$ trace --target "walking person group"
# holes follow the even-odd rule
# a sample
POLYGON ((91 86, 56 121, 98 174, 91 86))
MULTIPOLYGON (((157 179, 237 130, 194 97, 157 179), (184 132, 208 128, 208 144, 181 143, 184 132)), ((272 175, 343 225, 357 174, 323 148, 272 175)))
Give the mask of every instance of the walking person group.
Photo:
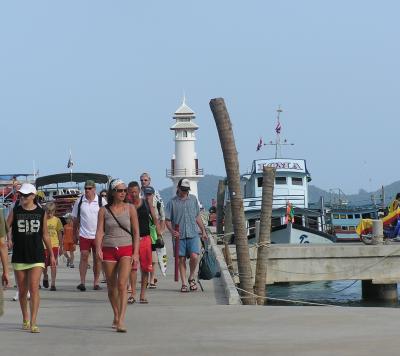
MULTIPOLYGON (((177 195, 168 203, 164 213, 164 206, 161 198, 150 184, 150 176, 144 172, 140 177, 141 185, 134 181, 126 185, 121 179, 115 179, 110 182, 106 198, 97 195, 95 182, 90 180, 85 182, 85 194, 75 202, 72 212, 73 223, 70 219, 64 227, 65 237, 68 232, 79 245, 81 258, 79 268, 80 282, 76 288, 82 292, 86 291, 86 277, 90 252, 93 257, 93 290, 99 290, 100 270, 104 272, 107 284, 108 296, 113 313, 112 327, 118 332, 126 332, 125 319, 128 300, 132 305, 136 300, 136 290, 137 270, 141 270, 141 285, 139 303, 147 304, 146 288, 156 288, 154 248, 152 246, 161 244, 163 230, 166 226, 171 233, 173 242, 179 237, 179 268, 182 284, 180 292, 197 291, 195 272, 200 251, 200 229, 202 239, 207 239, 206 230, 201 220, 198 199, 190 193, 190 181, 186 179, 180 180, 177 187, 177 195), (189 259, 189 273, 187 281, 186 259, 189 259), (128 298, 128 288, 129 280, 131 291, 128 298), (154 244, 150 235, 154 235, 154 244)), ((26 183, 18 190, 22 201, 10 212, 4 231, 8 225, 11 230, 13 248, 12 263, 19 292, 19 298, 23 321, 22 328, 35 333, 39 332, 36 320, 39 307, 39 287, 41 274, 48 264, 51 271, 51 290, 56 290, 56 257, 67 245, 61 234, 62 228, 54 217, 55 207, 50 204, 43 210, 36 202, 36 190, 34 186, 26 183), (27 309, 27 294, 29 290, 31 296, 30 315, 27 309), (50 228, 52 237, 48 236, 50 228)), ((3 266, 3 284, 9 284, 8 273, 2 258, 3 266)), ((73 256, 67 255, 69 265, 73 264, 73 256)), ((43 283, 49 278, 45 272, 43 283)), ((70 245, 69 252, 73 253, 70 245)))

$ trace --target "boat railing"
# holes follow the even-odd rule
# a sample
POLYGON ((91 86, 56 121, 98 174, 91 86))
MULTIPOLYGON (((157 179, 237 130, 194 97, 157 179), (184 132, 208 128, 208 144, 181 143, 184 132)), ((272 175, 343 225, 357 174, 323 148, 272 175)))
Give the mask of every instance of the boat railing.
MULTIPOLYGON (((273 195, 273 209, 285 206, 289 201, 294 207, 304 208, 306 204, 305 195, 273 195)), ((262 202, 262 197, 248 197, 243 199, 243 204, 244 208, 261 208, 262 202)))

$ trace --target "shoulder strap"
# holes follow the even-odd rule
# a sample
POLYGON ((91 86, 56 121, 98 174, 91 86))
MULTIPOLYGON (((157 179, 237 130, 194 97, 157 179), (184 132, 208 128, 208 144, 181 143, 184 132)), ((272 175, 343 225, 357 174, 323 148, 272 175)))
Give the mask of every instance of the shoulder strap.
POLYGON ((102 199, 101 195, 98 195, 98 203, 99 207, 102 207, 102 199))
POLYGON ((128 233, 132 236, 132 232, 130 231, 122 225, 113 213, 108 205, 105 206, 105 207, 110 213, 117 223, 121 229, 128 233))
POLYGON ((83 198, 83 194, 80 198, 78 205, 77 217, 79 221, 80 219, 81 207, 83 198))
POLYGON ((151 214, 150 208, 146 199, 143 199, 143 202, 146 208, 149 218, 151 224, 154 224, 152 215, 151 214))

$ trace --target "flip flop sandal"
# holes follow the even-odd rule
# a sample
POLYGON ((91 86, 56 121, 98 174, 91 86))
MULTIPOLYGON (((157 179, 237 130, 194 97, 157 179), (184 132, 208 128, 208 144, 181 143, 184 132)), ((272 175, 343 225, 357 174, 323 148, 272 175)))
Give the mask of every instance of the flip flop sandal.
POLYGON ((194 279, 189 279, 191 280, 188 280, 190 287, 190 291, 197 291, 198 288, 196 283, 194 279))
POLYGON ((134 297, 132 296, 130 296, 127 301, 129 305, 130 304, 134 304, 136 301, 134 297))
POLYGON ((24 320, 23 322, 22 329, 25 330, 30 330, 30 321, 28 320, 24 320))
POLYGON ((179 290, 183 293, 185 293, 189 292, 188 286, 186 285, 182 285, 181 289, 179 290))
POLYGON ((30 330, 32 334, 33 333, 40 333, 40 330, 38 326, 36 325, 32 325, 30 330))
POLYGON ((150 283, 148 288, 151 289, 156 289, 157 288, 156 284, 152 283, 150 283))
POLYGON ((143 298, 142 300, 142 297, 139 301, 140 304, 148 304, 149 303, 147 299, 143 298))

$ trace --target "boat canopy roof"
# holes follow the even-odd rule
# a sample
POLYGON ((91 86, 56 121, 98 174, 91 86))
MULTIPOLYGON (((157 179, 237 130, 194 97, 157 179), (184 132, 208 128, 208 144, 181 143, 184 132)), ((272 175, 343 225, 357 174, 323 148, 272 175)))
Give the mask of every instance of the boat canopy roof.
POLYGON ((52 184, 64 183, 71 182, 75 182, 79 183, 84 182, 88 180, 92 180, 96 183, 102 184, 101 183, 105 184, 109 182, 110 178, 108 175, 95 173, 60 173, 62 174, 57 174, 39 177, 36 180, 36 188, 52 184))

